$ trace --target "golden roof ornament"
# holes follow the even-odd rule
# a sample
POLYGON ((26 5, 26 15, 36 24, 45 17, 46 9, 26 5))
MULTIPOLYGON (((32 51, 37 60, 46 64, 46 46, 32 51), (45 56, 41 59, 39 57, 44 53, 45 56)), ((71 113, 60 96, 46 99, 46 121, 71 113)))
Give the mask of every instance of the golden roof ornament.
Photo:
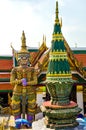
POLYGON ((43 41, 41 46, 40 46, 39 50, 41 50, 45 48, 47 48, 46 43, 46 36, 43 35, 43 41))
POLYGON ((60 18, 60 25, 62 28, 62 18, 60 18))
POLYGON ((46 45, 46 36, 43 35, 43 43, 45 47, 46 45))

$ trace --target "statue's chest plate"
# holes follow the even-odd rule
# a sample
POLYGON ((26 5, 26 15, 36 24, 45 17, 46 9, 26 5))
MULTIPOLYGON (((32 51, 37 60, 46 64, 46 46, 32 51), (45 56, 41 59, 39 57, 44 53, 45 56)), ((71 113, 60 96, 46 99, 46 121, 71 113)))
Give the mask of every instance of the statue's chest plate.
POLYGON ((18 70, 17 71, 17 78, 20 79, 25 78, 29 80, 29 78, 30 80, 32 76, 30 75, 32 75, 32 71, 29 69, 20 69, 18 70))

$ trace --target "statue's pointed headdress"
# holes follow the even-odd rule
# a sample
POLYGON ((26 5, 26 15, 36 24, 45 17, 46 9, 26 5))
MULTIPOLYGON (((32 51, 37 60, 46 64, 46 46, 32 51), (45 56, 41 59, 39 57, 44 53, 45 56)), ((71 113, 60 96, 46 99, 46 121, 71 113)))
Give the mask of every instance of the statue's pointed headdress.
POLYGON ((19 50, 18 54, 29 54, 29 50, 28 52, 26 44, 26 39, 24 31, 22 32, 21 43, 22 43, 20 51, 19 50))
POLYGON ((26 54, 28 58, 29 56, 30 58, 30 54, 27 48, 26 43, 26 39, 24 31, 22 32, 21 43, 22 43, 20 51, 16 51, 12 46, 11 44, 11 46, 13 53, 13 54, 17 61, 18 61, 19 57, 21 57, 21 55, 26 54))

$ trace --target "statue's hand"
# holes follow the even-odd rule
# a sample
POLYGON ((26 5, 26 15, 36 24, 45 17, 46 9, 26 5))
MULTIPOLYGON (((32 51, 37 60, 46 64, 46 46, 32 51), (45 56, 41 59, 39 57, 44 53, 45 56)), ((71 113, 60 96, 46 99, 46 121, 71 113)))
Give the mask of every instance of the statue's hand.
POLYGON ((22 85, 25 86, 27 85, 27 81, 26 78, 23 78, 22 81, 22 85))

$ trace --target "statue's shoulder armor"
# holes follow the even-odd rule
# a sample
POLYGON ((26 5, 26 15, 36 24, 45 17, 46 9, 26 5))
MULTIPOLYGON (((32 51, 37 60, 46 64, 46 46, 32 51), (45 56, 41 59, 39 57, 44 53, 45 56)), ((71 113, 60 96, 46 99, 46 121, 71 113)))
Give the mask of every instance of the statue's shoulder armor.
POLYGON ((34 67, 28 67, 28 71, 30 71, 34 72, 34 67))
POLYGON ((13 67, 12 72, 12 73, 16 73, 18 71, 19 67, 13 67))

